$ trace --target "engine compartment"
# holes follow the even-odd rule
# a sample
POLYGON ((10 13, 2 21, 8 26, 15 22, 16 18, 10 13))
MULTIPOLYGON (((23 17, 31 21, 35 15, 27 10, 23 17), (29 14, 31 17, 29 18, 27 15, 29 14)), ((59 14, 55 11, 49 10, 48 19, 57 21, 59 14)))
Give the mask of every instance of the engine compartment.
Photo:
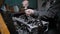
POLYGON ((20 31, 21 34, 21 31, 26 33, 23 34, 27 33, 25 34, 35 34, 40 33, 38 32, 39 28, 43 28, 41 30, 45 31, 44 32, 48 31, 48 23, 50 22, 46 22, 40 19, 39 17, 35 18, 31 16, 27 16, 24 14, 25 15, 21 15, 18 17, 12 17, 16 30, 19 34, 20 31))

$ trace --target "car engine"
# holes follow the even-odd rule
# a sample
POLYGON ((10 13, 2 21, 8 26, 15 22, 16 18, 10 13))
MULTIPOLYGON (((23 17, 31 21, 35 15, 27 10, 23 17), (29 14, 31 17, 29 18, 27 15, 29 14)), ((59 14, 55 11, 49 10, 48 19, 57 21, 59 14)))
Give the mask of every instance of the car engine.
POLYGON ((31 16, 27 16, 24 14, 25 15, 21 15, 18 17, 12 17, 14 24, 15 27, 17 32, 20 34, 38 34, 39 32, 38 31, 40 27, 42 31, 43 29, 43 33, 44 32, 48 31, 48 26, 49 22, 46 22, 40 19, 40 17, 35 18, 31 16))

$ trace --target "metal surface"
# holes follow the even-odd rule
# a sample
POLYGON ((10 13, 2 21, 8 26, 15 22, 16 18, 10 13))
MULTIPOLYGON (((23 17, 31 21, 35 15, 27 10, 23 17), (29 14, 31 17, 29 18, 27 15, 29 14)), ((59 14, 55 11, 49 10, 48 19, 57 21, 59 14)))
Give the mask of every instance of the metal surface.
POLYGON ((28 18, 28 15, 26 19, 26 16, 22 15, 24 16, 16 17, 12 17, 13 21, 14 21, 16 26, 18 30, 17 31, 23 34, 27 33, 25 34, 37 34, 38 32, 38 28, 39 26, 43 28, 43 30, 45 26, 47 28, 43 31, 45 32, 48 31, 48 22, 42 21, 42 19, 40 24, 40 20, 39 19, 35 19, 29 16, 28 18), (18 23, 22 26, 20 26, 16 23, 18 23), (43 26, 41 25, 42 22, 43 26), (25 32, 25 33, 23 33, 21 32, 25 32))

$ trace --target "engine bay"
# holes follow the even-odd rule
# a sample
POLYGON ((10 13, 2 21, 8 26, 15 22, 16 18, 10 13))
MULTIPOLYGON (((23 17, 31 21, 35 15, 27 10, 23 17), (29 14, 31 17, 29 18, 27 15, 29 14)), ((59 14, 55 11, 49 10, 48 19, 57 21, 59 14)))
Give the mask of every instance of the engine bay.
POLYGON ((46 22, 40 19, 39 17, 35 18, 31 16, 27 16, 24 14, 25 15, 21 15, 18 17, 12 17, 15 27, 17 30, 16 31, 20 32, 22 29, 23 33, 25 30, 25 34, 26 32, 30 34, 30 33, 33 34, 33 33, 37 34, 38 32, 39 27, 43 29, 44 31, 44 32, 48 30, 48 23, 50 22, 46 22))

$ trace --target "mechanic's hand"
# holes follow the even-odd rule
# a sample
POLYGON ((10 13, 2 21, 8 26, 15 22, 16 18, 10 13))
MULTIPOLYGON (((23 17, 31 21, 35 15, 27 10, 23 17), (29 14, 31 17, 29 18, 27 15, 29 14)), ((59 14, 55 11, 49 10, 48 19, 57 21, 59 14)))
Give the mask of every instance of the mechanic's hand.
POLYGON ((26 15, 29 16, 32 14, 34 14, 34 10, 30 9, 26 9, 28 10, 25 10, 26 15))

